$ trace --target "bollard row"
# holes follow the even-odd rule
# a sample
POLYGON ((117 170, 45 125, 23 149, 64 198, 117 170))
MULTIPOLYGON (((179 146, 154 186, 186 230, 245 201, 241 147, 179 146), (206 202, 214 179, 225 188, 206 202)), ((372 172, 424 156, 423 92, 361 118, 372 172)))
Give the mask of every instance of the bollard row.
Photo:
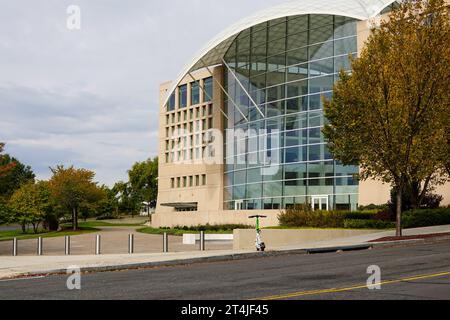
MULTIPOLYGON (((71 255, 71 236, 64 236, 64 255, 71 255)), ((129 234, 128 239, 128 253, 133 255, 134 251, 135 238, 134 234, 129 234)), ((43 238, 38 236, 37 241, 37 245, 36 252, 38 256, 42 256, 44 253, 43 238)), ((166 231, 163 235, 163 253, 169 253, 169 236, 166 231)), ((95 255, 101 255, 101 235, 96 235, 95 240, 95 255)), ((18 239, 13 237, 12 250, 12 256, 18 256, 19 252, 18 239)), ((201 230, 200 235, 200 240, 199 251, 205 251, 205 232, 201 230)))

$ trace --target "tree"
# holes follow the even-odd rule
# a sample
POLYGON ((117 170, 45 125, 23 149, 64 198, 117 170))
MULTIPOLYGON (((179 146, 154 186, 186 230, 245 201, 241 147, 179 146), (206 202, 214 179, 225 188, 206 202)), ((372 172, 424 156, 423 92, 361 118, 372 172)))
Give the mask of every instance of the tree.
POLYGON ((61 165, 51 169, 53 175, 49 182, 51 194, 57 202, 69 210, 72 215, 72 224, 73 230, 78 230, 78 214, 81 206, 94 203, 102 198, 103 194, 101 190, 93 180, 95 175, 95 173, 89 170, 83 169, 76 169, 72 166, 68 168, 65 168, 61 165))
POLYGON ((450 120, 449 106, 450 50, 450 30, 447 9, 443 0, 406 1, 390 14, 389 22, 383 21, 379 28, 373 30, 359 58, 352 61, 352 74, 341 72, 331 101, 325 101, 325 115, 330 122, 324 129, 324 135, 328 139, 330 149, 336 159, 346 164, 359 164, 361 169, 360 179, 375 178, 391 184, 397 191, 397 202, 396 215, 398 236, 402 235, 401 222, 402 194, 406 186, 419 182, 426 191, 433 184, 439 184, 449 179, 444 165, 450 157, 448 144, 450 120))
POLYGON ((15 164, 13 163, 3 164, 3 158, 6 156, 2 155, 4 148, 5 144, 0 142, 0 177, 1 177, 5 175, 9 172, 11 171, 15 164))
POLYGON ((156 206, 156 202, 158 189, 158 158, 156 157, 153 159, 149 159, 145 161, 141 162, 136 162, 128 172, 130 186, 131 188, 131 196, 135 204, 136 204, 139 209, 144 201, 150 205, 148 206, 156 206))
POLYGON ((45 208, 47 205, 48 199, 44 196, 40 185, 33 182, 28 182, 20 187, 19 189, 14 192, 9 201, 9 206, 12 213, 11 222, 19 223, 22 227, 22 231, 25 233, 27 224, 32 224, 34 232, 37 233, 39 228, 40 223, 45 219, 45 208))
POLYGON ((0 202, 0 225, 9 223, 10 219, 9 210, 6 205, 0 202))
MULTIPOLYGON (((34 182, 35 176, 30 166, 27 166, 23 164, 15 158, 7 154, 3 154, 5 155, 0 155, 0 201, 6 202, 10 198, 14 191, 20 188, 20 186, 28 182, 34 182)), ((4 144, 0 144, 0 153, 3 148, 4 144)))

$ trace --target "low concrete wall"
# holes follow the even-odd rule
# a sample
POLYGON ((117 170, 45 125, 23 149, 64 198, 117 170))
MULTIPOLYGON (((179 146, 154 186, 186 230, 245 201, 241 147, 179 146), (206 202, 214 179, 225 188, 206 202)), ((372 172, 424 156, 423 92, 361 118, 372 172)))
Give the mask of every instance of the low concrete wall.
MULTIPOLYGON (((323 241, 342 238, 374 233, 377 230, 358 230, 336 229, 264 229, 262 232, 262 237, 268 250, 285 246, 306 244, 312 242, 323 241)), ((247 229, 236 229, 234 231, 233 250, 251 249, 255 248, 255 230, 247 229)))
MULTIPOLYGON (((233 234, 205 234, 205 241, 233 241, 233 234)), ((195 245, 197 241, 200 241, 200 234, 196 233, 198 234, 183 234, 183 244, 190 245, 195 245)))
POLYGON ((261 220, 261 226, 266 227, 279 226, 278 216, 281 212, 278 210, 264 210, 264 212, 250 210, 248 211, 224 211, 216 212, 218 211, 200 212, 180 212, 160 213, 152 215, 152 219, 151 226, 157 228, 164 227, 187 226, 194 226, 210 224, 211 225, 238 224, 254 226, 256 220, 248 218, 249 216, 262 213, 268 217, 261 220))

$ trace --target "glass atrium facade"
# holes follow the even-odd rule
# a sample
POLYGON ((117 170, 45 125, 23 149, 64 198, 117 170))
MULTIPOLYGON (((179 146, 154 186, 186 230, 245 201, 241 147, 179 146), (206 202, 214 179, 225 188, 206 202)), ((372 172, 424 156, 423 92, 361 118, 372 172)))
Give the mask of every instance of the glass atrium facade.
POLYGON ((255 26, 240 33, 234 41, 224 58, 232 72, 225 68, 224 83, 230 98, 225 97, 225 129, 242 129, 246 132, 256 132, 258 137, 251 135, 236 138, 232 141, 225 141, 225 173, 224 210, 247 209, 280 209, 307 202, 314 204, 315 209, 357 209, 359 182, 355 178, 359 167, 343 166, 332 158, 321 131, 326 121, 323 115, 323 97, 331 99, 333 87, 340 70, 350 71, 349 55, 357 55, 356 20, 346 17, 327 15, 303 15, 272 20, 255 26), (262 151, 268 158, 278 154, 280 166, 271 174, 263 173, 263 164, 246 161, 242 163, 239 159, 249 159, 262 151))

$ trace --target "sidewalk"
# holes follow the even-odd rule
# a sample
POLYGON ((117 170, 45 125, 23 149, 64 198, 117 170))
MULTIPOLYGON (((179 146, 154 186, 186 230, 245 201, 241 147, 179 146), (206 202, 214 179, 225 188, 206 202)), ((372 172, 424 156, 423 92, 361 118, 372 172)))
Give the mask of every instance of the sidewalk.
MULTIPOLYGON (((26 275, 40 275, 52 273, 66 273, 66 269, 71 266, 76 266, 80 268, 84 271, 103 271, 132 268, 155 267, 165 265, 189 264, 201 262, 222 261, 255 257, 263 255, 269 256, 273 255, 294 253, 306 253, 308 249, 327 248, 332 247, 364 245, 373 240, 388 236, 395 235, 395 231, 387 231, 366 235, 334 240, 311 243, 307 243, 300 246, 294 246, 278 248, 263 254, 252 251, 238 251, 230 250, 198 251, 163 253, 135 254, 131 255, 127 254, 102 255, 98 256, 91 255, 69 256, 19 256, 17 257, 5 256, 0 257, 0 279, 6 279, 26 275)), ((430 234, 450 232, 450 226, 443 226, 405 230, 404 235, 413 235, 430 234)))

